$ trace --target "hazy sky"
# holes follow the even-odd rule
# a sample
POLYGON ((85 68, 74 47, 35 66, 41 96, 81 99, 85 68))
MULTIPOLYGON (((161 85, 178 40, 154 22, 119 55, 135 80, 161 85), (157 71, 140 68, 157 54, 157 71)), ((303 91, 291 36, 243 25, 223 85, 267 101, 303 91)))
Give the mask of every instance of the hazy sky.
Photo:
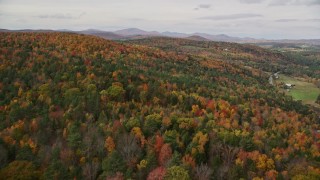
POLYGON ((283 38, 316 38, 320 39, 320 0, 0 0, 0 28, 13 29, 22 29, 26 28, 39 29, 63 29, 80 30, 89 29, 114 30, 133 27, 146 30, 167 31, 172 31, 188 33, 201 32, 213 34, 225 34, 233 36, 276 39, 283 38))

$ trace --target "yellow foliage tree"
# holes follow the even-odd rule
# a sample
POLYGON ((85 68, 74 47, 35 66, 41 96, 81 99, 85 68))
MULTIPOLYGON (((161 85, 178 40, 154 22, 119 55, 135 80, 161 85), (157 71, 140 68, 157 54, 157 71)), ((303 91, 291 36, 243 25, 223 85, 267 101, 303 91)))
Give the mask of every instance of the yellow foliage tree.
POLYGON ((115 148, 115 144, 113 138, 109 136, 108 136, 105 141, 105 148, 106 148, 108 152, 112 152, 115 148))

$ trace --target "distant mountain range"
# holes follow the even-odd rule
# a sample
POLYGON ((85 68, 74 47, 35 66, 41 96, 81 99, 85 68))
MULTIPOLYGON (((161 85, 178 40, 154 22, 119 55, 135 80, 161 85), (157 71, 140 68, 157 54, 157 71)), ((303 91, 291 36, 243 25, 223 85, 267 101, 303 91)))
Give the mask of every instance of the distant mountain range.
POLYGON ((109 39, 115 40, 116 39, 133 39, 151 37, 160 37, 162 36, 166 37, 183 38, 194 40, 205 41, 214 41, 235 42, 244 42, 252 39, 244 38, 233 37, 223 34, 218 35, 214 35, 203 33, 195 33, 191 34, 175 32, 168 32, 146 31, 140 29, 134 28, 129 28, 127 29, 119 30, 111 32, 102 31, 91 29, 92 30, 79 31, 80 33, 89 34, 100 36, 104 38, 109 39))
POLYGON ((168 32, 146 31, 136 28, 130 28, 114 31, 105 31, 94 29, 89 29, 81 31, 74 31, 66 29, 57 30, 53 30, 39 29, 38 30, 28 29, 14 30, 0 29, 0 32, 10 32, 14 31, 21 32, 51 32, 55 31, 62 32, 71 32, 98 36, 106 39, 113 40, 123 40, 138 39, 152 37, 167 37, 182 38, 199 41, 220 41, 225 42, 248 43, 284 43, 301 44, 320 45, 320 39, 304 39, 290 40, 292 39, 272 40, 262 39, 246 38, 234 37, 223 34, 215 35, 204 33, 193 33, 191 34, 175 32, 168 32))

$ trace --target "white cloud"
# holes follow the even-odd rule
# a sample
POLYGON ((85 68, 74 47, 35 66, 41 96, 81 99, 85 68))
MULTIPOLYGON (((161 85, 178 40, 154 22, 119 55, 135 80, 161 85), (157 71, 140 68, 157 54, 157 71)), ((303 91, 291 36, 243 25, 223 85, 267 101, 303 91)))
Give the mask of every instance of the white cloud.
POLYGON ((305 6, 309 6, 320 5, 320 0, 271 0, 269 5, 274 6, 281 6, 296 5, 301 6, 301 5, 305 6))
POLYGON ((211 7, 211 5, 209 4, 200 4, 198 7, 200 8, 207 9, 211 7))
POLYGON ((72 15, 69 13, 64 14, 62 13, 53 14, 47 15, 49 14, 41 15, 36 16, 36 17, 44 19, 78 19, 85 15, 86 13, 84 12, 76 16, 72 15))
POLYGON ((245 19, 249 18, 262 17, 262 15, 260 14, 251 14, 248 13, 244 14, 237 14, 223 15, 211 16, 201 17, 198 19, 216 20, 214 21, 226 20, 230 20, 245 19))
POLYGON ((250 4, 260 3, 266 0, 240 0, 241 3, 245 3, 250 4))

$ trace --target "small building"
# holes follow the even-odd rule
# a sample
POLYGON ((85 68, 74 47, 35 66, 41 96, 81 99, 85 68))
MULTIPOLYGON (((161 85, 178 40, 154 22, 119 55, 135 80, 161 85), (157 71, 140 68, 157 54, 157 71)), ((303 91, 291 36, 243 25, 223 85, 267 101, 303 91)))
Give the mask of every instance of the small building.
POLYGON ((291 89, 296 85, 293 84, 285 83, 284 85, 284 89, 291 89))

